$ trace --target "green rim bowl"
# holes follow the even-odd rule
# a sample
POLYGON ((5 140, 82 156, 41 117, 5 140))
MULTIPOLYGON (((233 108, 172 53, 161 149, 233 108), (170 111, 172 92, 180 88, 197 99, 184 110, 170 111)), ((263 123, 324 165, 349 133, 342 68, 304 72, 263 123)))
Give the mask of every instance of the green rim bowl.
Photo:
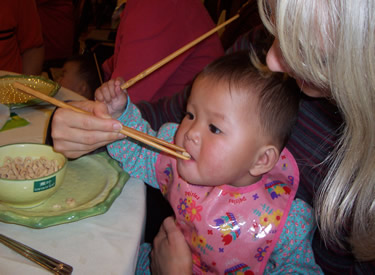
POLYGON ((63 154, 55 152, 52 146, 41 144, 24 143, 20 144, 13 144, 0 146, 0 166, 3 166, 5 159, 8 157, 14 158, 19 157, 25 158, 26 157, 39 158, 44 156, 49 160, 57 159, 61 167, 59 170, 47 176, 38 178, 21 180, 0 178, 0 202, 16 208, 30 208, 41 204, 53 195, 59 188, 63 182, 65 176, 67 164, 67 159, 63 154))

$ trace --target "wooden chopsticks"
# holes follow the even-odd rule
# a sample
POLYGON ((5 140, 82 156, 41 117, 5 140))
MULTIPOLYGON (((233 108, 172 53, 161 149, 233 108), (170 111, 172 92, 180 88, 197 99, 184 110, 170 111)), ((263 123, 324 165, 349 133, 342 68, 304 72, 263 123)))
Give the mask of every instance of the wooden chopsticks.
MULTIPOLYGON (((160 150, 185 160, 189 160, 190 156, 184 148, 178 146, 157 138, 123 125, 120 131, 123 134, 129 137, 153 147, 160 150)), ((40 99, 62 108, 66 108, 77 112, 91 115, 92 114, 81 109, 68 104, 55 98, 51 97, 18 82, 14 82, 13 85, 16 88, 20 90, 36 97, 40 99)))
POLYGON ((238 18, 240 14, 237 14, 231 18, 214 28, 196 39, 189 43, 184 46, 166 57, 153 65, 134 77, 130 79, 123 84, 121 86, 122 91, 123 90, 133 85, 140 80, 144 78, 167 63, 179 55, 183 53, 197 44, 222 28, 238 18))

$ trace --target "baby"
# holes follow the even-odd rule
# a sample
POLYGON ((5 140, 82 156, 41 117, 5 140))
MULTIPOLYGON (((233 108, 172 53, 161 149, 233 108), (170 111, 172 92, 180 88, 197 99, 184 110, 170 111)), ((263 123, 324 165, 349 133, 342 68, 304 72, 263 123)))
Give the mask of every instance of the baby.
MULTIPOLYGON (((300 97, 291 86, 295 83, 283 79, 283 75, 275 74, 265 77, 253 66, 248 52, 238 52, 221 58, 206 67, 194 80, 187 106, 186 115, 180 125, 172 124, 163 125, 158 132, 154 132, 142 118, 139 111, 120 89, 121 81, 108 83, 96 91, 96 99, 105 102, 111 114, 125 125, 184 147, 191 156, 190 160, 177 159, 128 138, 108 145, 108 153, 120 163, 124 170, 154 187, 159 188, 174 209, 176 221, 191 249, 194 274, 259 274, 265 272, 309 272, 320 273, 320 269, 315 263, 311 247, 311 239, 314 228, 314 221, 309 206, 300 200, 294 200, 299 181, 299 172, 293 156, 284 147, 296 119, 300 97)), ((149 272, 147 260, 138 263, 138 268, 149 272)), ((142 253, 150 253, 150 246, 144 245, 140 259, 148 259, 142 253)))
POLYGON ((56 81, 62 86, 76 92, 81 95, 89 99, 94 99, 94 95, 95 91, 100 85, 100 78, 93 57, 86 55, 78 55, 70 57, 65 62, 62 69, 62 73, 56 81))

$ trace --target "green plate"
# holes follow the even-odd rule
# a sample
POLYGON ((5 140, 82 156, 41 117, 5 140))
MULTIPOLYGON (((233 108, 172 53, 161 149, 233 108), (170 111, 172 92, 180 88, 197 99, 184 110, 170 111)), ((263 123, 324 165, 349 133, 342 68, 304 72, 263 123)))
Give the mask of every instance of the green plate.
POLYGON ((0 202, 0 221, 10 223, 17 224, 39 229, 61 224, 68 223, 105 213, 120 194, 125 184, 130 176, 119 167, 118 162, 112 159, 105 153, 100 154, 85 156, 73 161, 69 161, 64 181, 61 187, 54 195, 41 205, 31 208, 14 208, 0 202))
POLYGON ((60 85, 53 81, 40 76, 20 75, 5 75, 0 77, 0 103, 7 105, 11 108, 19 108, 36 104, 41 102, 41 100, 25 93, 14 88, 12 84, 16 81, 37 90, 42 93, 52 97, 57 93, 60 88, 60 85))

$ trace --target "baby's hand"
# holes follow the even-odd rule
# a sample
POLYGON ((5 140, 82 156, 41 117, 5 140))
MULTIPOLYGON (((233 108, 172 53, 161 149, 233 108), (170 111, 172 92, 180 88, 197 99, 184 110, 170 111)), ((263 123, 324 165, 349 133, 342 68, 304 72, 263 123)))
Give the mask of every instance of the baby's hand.
POLYGON ((102 84, 95 92, 95 97, 96 101, 99 101, 104 103, 107 105, 108 111, 112 118, 116 118, 120 117, 124 110, 126 106, 127 102, 127 95, 126 91, 121 90, 121 86, 125 81, 119 77, 115 80, 110 80, 102 84))

